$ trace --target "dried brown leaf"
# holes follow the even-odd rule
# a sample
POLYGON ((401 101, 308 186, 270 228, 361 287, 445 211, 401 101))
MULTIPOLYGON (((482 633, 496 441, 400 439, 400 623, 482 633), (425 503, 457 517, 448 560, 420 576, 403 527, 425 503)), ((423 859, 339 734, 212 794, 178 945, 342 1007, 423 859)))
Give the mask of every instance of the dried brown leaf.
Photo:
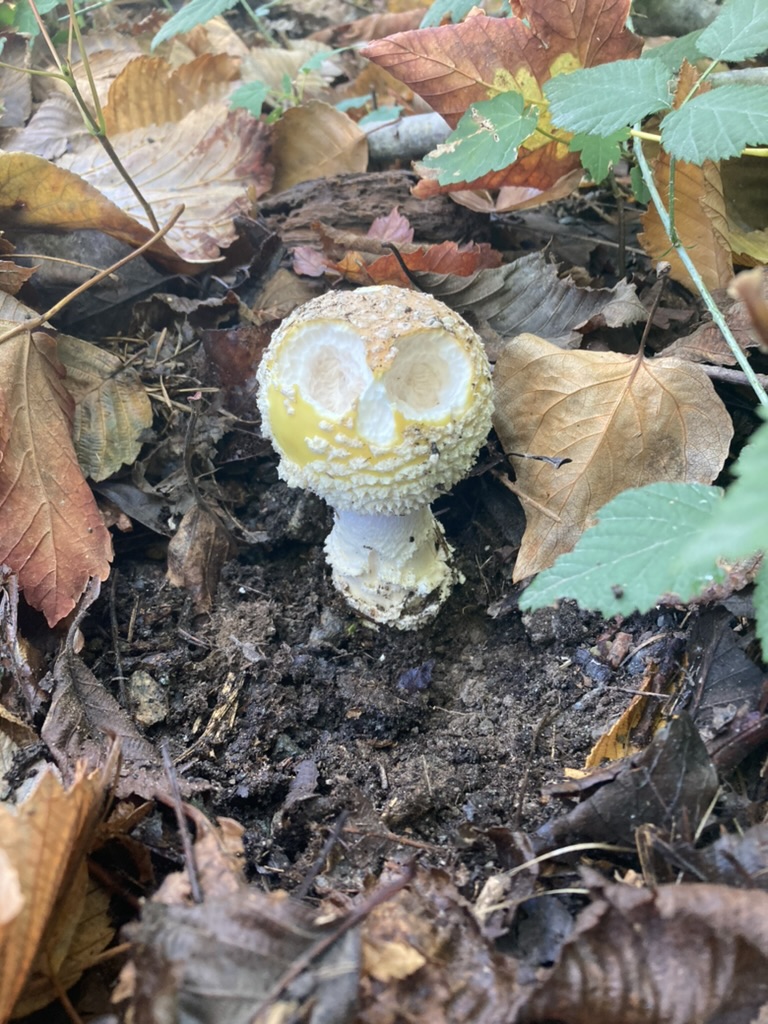
POLYGON ((621 491, 659 480, 711 483, 724 465, 733 431, 731 420, 705 372, 697 365, 674 359, 642 359, 610 352, 564 351, 533 335, 523 334, 506 344, 495 369, 496 411, 494 423, 504 448, 513 462, 528 522, 513 575, 521 580, 552 564, 558 555, 571 549, 598 509, 621 491), (549 462, 516 457, 511 453, 540 455, 571 461, 557 468, 549 462))
POLYGON ((66 387, 75 400, 73 438, 78 461, 84 473, 95 481, 105 480, 124 464, 131 465, 138 456, 141 446, 140 434, 152 425, 152 410, 150 400, 137 372, 125 367, 117 356, 75 337, 63 335, 58 338, 58 354, 67 374, 66 387))
MULTIPOLYGON (((106 580, 112 555, 111 540, 77 460, 72 439, 74 402, 64 383, 65 371, 57 356, 56 343, 48 334, 23 332, 0 345, 0 376, 5 394, 5 427, 0 427, 3 455, 0 468, 0 560, 16 572, 28 603, 42 611, 52 626, 74 608, 90 577, 106 580)), ((14 325, 3 320, 5 328, 14 325)))
POLYGON ((289 109, 274 126, 274 140, 272 154, 275 167, 274 192, 280 192, 305 181, 345 173, 363 172, 368 166, 368 149, 366 135, 351 119, 328 104, 314 100, 302 106, 289 109))
POLYGON ((521 1021, 556 1020, 569 1024, 646 1024, 650 1021, 663 1021, 667 1024, 747 1024, 764 1019, 768 997, 768 894, 708 884, 663 885, 651 891, 626 885, 605 884, 594 871, 586 874, 595 891, 594 902, 583 911, 554 968, 541 970, 539 984, 526 1005, 521 1021))
POLYGON ((15 807, 0 805, 0 871, 5 863, 5 876, 24 900, 15 915, 4 914, 5 920, 0 922, 0 1021, 8 1019, 49 927, 58 900, 67 893, 77 878, 84 879, 85 855, 89 848, 107 796, 115 763, 114 758, 102 768, 89 773, 81 766, 77 769, 71 787, 65 787, 52 768, 46 768, 36 786, 23 802, 15 807))
MULTIPOLYGON (((700 166, 676 160, 674 191, 674 226, 683 245, 693 257, 700 274, 710 290, 726 287, 733 274, 728 224, 719 165, 709 161, 700 166)), ((639 236, 640 243, 652 259, 670 262, 671 276, 696 293, 696 287, 678 255, 673 249, 652 202, 642 218, 643 231, 639 236)), ((669 206, 670 156, 661 150, 652 165, 653 179, 668 210, 669 206)), ((685 61, 679 76, 674 106, 678 107, 698 81, 698 72, 685 61)), ((710 88, 705 82, 699 91, 706 91, 710 88)))
POLYGON ((34 275, 38 268, 36 267, 23 267, 11 261, 3 260, 0 263, 0 291, 4 292, 10 295, 16 295, 22 286, 34 275))
POLYGON ((172 585, 186 588, 191 594, 197 612, 210 612, 223 565, 233 554, 233 544, 230 536, 217 516, 206 508, 196 504, 187 512, 168 546, 168 579, 172 585))
POLYGON ((179 121, 192 110, 223 100, 240 77, 240 61, 225 54, 205 54, 188 63, 174 68, 167 61, 157 57, 139 56, 129 62, 115 78, 109 89, 108 100, 103 112, 108 136, 156 125, 179 121))

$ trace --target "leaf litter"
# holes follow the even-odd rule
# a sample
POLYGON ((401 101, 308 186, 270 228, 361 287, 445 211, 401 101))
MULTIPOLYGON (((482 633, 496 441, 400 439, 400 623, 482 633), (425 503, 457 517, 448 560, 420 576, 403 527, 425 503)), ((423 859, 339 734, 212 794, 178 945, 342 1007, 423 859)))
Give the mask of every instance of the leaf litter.
MULTIPOLYGON (((121 303, 119 269, 90 291, 102 313, 22 327, 59 300, 36 268, 57 250, 19 265, 27 228, 99 230, 135 247, 159 234, 98 143, 62 127, 74 111, 66 93, 49 94, 33 117, 22 93, 4 129, 15 144, 0 159, 6 269, 0 399, 2 562, 0 674, 0 1019, 49 1006, 69 988, 72 1013, 88 1013, 82 977, 106 970, 98 1011, 109 1021, 189 1020, 528 1021, 750 1021, 765 1013, 765 789, 760 769, 768 730, 748 585, 760 568, 734 568, 730 584, 708 594, 717 609, 671 607, 605 620, 568 605, 520 615, 518 582, 570 548, 608 497, 649 480, 714 482, 728 457, 737 403, 708 369, 727 362, 702 324, 671 348, 669 328, 692 311, 683 291, 668 291, 639 357, 640 330, 658 290, 637 246, 629 284, 602 239, 619 237, 609 194, 574 195, 576 156, 549 143, 527 148, 513 167, 460 185, 456 207, 427 171, 368 170, 367 134, 358 126, 372 81, 412 114, 420 89, 451 122, 482 99, 494 69, 540 93, 557 57, 585 67, 637 53, 622 4, 572 0, 567 5, 515 3, 514 20, 473 13, 460 24, 417 30, 421 11, 387 11, 326 32, 325 45, 358 40, 405 83, 372 74, 357 55, 269 49, 221 18, 145 52, 161 13, 133 34, 91 26, 84 39, 112 140, 160 224, 183 202, 181 220, 147 249, 167 292, 146 272, 147 301, 121 303), (253 376, 272 328, 300 302, 331 287, 390 282, 431 292, 471 320, 497 363, 497 437, 469 478, 437 507, 466 581, 433 626, 399 637, 366 629, 337 599, 322 568, 327 509, 276 481, 274 456, 257 431, 253 376), (266 88, 262 118, 228 108, 230 94, 262 74, 266 88), (547 229, 552 252, 527 251, 541 224, 525 207, 569 195, 547 229), (444 53, 457 55, 439 98, 429 71, 444 53), (518 210, 512 222, 490 222, 487 211, 518 210), (351 86, 362 102, 346 114, 351 86)), ((678 180, 680 222, 693 246, 713 251, 710 284, 729 285, 733 233, 716 167, 678 180)), ((762 343, 763 281, 744 282, 730 315, 752 352, 762 343)), ((317 22, 297 3, 292 31, 305 37, 317 22)), ((641 240, 652 258, 663 255, 647 218, 641 240)), ((88 96, 83 63, 74 76, 88 96)))

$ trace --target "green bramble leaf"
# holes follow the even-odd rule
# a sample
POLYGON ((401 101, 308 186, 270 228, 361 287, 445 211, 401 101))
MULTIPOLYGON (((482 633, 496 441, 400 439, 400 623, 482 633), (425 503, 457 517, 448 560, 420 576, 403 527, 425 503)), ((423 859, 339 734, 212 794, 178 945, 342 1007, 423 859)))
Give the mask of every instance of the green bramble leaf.
POLYGON ((445 185, 474 180, 490 172, 503 170, 515 162, 519 145, 535 131, 538 121, 538 112, 534 107, 526 110, 522 94, 512 91, 499 94, 492 99, 471 105, 447 140, 424 158, 423 165, 438 171, 437 179, 440 185, 445 185))
POLYGON ((622 60, 555 76, 544 85, 544 93, 550 105, 550 112, 553 123, 562 129, 605 137, 623 127, 634 124, 650 114, 669 107, 671 102, 668 69, 662 61, 650 58, 645 60, 622 60))
POLYGON ((718 568, 714 557, 702 568, 699 559, 695 572, 677 558, 685 541, 709 523, 715 509, 722 500, 722 489, 698 484, 661 482, 622 492, 597 512, 597 525, 586 530, 572 551, 560 556, 552 567, 540 573, 520 598, 520 608, 540 608, 564 598, 574 599, 584 608, 597 610, 606 616, 648 610, 665 594, 674 594, 686 601, 705 585, 724 578, 724 572, 718 568))
POLYGON ((768 4, 763 0, 731 0, 722 9, 718 15, 701 34, 698 41, 699 50, 704 55, 721 60, 733 62, 757 56, 768 48, 768 4))
POLYGON ((176 35, 189 31, 199 25, 203 24, 235 6, 240 0, 191 0, 164 24, 154 37, 150 45, 153 52, 159 44, 176 35))
POLYGON ((670 74, 675 74, 685 60, 692 64, 701 58, 702 54, 698 46, 698 42, 703 30, 699 29, 677 38, 672 39, 668 42, 646 50, 640 56, 641 60, 655 59, 661 61, 665 66, 670 74))
POLYGON ((762 551, 768 552, 768 474, 768 423, 764 423, 754 434, 750 442, 742 451, 733 468, 736 480, 728 487, 725 498, 712 517, 706 528, 693 537, 681 556, 691 564, 697 559, 725 558, 732 561, 762 551))
POLYGON ((420 28, 437 27, 447 19, 454 23, 461 22, 465 16, 475 5, 474 0, 435 0, 425 14, 420 24, 420 28))
POLYGON ((756 632, 761 644, 764 660, 768 655, 768 560, 764 560, 755 579, 755 587, 753 593, 753 604, 756 621, 756 632))
POLYGON ((254 81, 242 85, 233 92, 230 98, 230 105, 231 109, 244 108, 254 117, 259 117, 270 91, 269 86, 259 81, 254 81))
POLYGON ((634 197, 638 203, 646 205, 650 203, 652 198, 639 166, 635 165, 630 170, 630 180, 634 197))
POLYGON ((696 96, 677 110, 671 112, 664 118, 661 128, 662 144, 672 157, 699 165, 707 160, 717 161, 737 156, 745 146, 768 143, 768 87, 730 84, 696 96))
POLYGON ((573 136, 568 148, 572 152, 579 152, 582 165, 587 171, 594 182, 599 183, 604 180, 621 157, 622 153, 622 143, 628 139, 630 133, 628 128, 622 128, 606 137, 580 133, 573 136))

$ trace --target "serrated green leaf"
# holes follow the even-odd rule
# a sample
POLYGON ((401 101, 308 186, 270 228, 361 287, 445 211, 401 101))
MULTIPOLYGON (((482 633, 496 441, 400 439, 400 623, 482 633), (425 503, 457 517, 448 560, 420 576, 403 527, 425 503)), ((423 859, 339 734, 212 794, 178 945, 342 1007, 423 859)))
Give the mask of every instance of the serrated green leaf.
POLYGON ((718 60, 739 61, 756 56, 768 48, 768 4, 763 0, 730 0, 718 15, 702 33, 698 43, 701 53, 718 60))
POLYGON ((189 31, 198 25, 203 24, 235 6, 240 0, 191 0, 164 24, 154 37, 150 45, 153 52, 159 44, 176 35, 189 31))
POLYGON ((259 81, 252 81, 239 87, 230 95, 230 105, 231 109, 242 108, 247 110, 255 117, 259 117, 270 91, 268 86, 264 83, 259 81))
POLYGON ((638 203, 647 205, 651 200, 651 195, 649 190, 643 177, 641 169, 636 165, 630 169, 630 178, 633 194, 635 199, 638 203))
POLYGON ((694 558, 723 558, 734 560, 751 555, 761 550, 768 551, 768 432, 768 423, 764 423, 754 434, 751 441, 742 451, 734 466, 735 479, 728 489, 724 500, 717 510, 707 528, 694 538, 681 555, 692 562, 694 558))
POLYGON ((597 610, 606 616, 648 610, 665 594, 675 594, 685 601, 707 583, 725 578, 713 559, 703 572, 694 572, 677 558, 683 542, 709 522, 722 497, 722 489, 698 484, 661 482, 623 492, 606 504, 597 514, 598 523, 583 534, 572 551, 559 557, 553 566, 539 574, 520 599, 521 608, 539 608, 564 598, 574 598, 582 607, 597 610))
POLYGON ((732 84, 726 85, 697 96, 664 118, 661 128, 662 144, 672 157, 699 165, 707 160, 717 161, 737 156, 745 146, 768 143, 768 87, 732 84))
POLYGON ((435 0, 425 14, 420 24, 420 28, 434 27, 439 26, 446 18, 455 23, 462 21, 465 16, 475 5, 474 0, 435 0))
POLYGON ((649 114, 669 107, 671 102, 667 69, 663 61, 651 59, 644 60, 621 60, 556 76, 544 85, 544 93, 550 105, 550 114, 554 125, 572 132, 582 132, 605 137, 623 127, 634 124, 649 114))
POLYGON ((523 97, 516 91, 502 93, 487 101, 477 102, 470 107, 446 141, 425 157, 423 164, 438 172, 437 181, 442 185, 475 180, 490 172, 503 170, 515 162, 519 145, 532 134, 538 124, 538 110, 530 108, 526 111, 523 97))
POLYGON ((579 152, 582 165, 587 171, 594 182, 599 183, 603 181, 621 157, 622 153, 621 143, 627 140, 629 136, 629 128, 622 128, 606 137, 580 133, 573 136, 568 148, 572 152, 579 152))
POLYGON ((703 30, 699 29, 678 38, 673 38, 668 42, 644 51, 641 55, 640 60, 655 59, 661 61, 670 73, 675 73, 680 67, 684 59, 693 63, 701 58, 701 51, 697 45, 703 30))
POLYGON ((753 594, 753 604, 756 621, 756 632, 761 645, 764 660, 768 659, 768 560, 764 560, 756 576, 753 594))

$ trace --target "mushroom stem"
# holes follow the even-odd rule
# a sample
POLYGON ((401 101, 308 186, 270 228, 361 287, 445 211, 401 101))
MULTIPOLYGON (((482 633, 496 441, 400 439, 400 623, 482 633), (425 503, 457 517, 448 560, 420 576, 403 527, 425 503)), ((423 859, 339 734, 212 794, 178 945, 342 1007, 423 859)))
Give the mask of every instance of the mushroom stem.
POLYGON ((335 585, 355 609, 377 623, 393 625, 401 629, 417 628, 432 619, 455 582, 461 580, 461 574, 448 563, 452 550, 445 540, 443 530, 427 505, 404 515, 362 513, 349 510, 335 510, 334 526, 326 541, 325 549, 335 585))

